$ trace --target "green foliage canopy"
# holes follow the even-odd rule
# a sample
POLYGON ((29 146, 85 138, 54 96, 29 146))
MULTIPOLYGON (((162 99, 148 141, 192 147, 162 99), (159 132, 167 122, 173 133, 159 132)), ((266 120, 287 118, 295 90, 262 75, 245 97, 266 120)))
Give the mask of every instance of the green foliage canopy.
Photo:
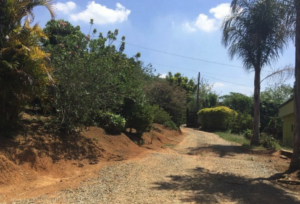
POLYGON ((38 91, 37 87, 42 88, 40 87, 46 86, 50 79, 47 67, 47 62, 49 58, 49 55, 40 49, 40 38, 47 38, 47 37, 38 25, 30 26, 30 19, 33 15, 33 9, 37 6, 45 6, 53 17, 53 13, 51 1, 43 0, 29 1, 4 0, 6 1, 0 1, 0 102, 0 128, 7 128, 13 126, 17 123, 19 114, 38 91))
POLYGON ((94 112, 100 110, 106 112, 111 110, 115 111, 119 109, 123 103, 124 97, 135 98, 142 96, 142 88, 135 73, 143 73, 140 63, 136 58, 129 58, 123 53, 124 47, 117 50, 113 43, 117 39, 118 29, 113 32, 109 31, 105 39, 101 33, 97 39, 90 39, 90 36, 85 36, 78 27, 74 27, 68 22, 62 20, 52 21, 48 22, 45 28, 45 32, 51 34, 51 38, 44 42, 45 49, 51 53, 52 65, 54 69, 53 74, 55 81, 53 94, 54 104, 59 116, 61 128, 66 131, 73 131, 76 127, 94 123, 93 118, 94 112))
POLYGON ((222 101, 221 104, 230 108, 240 113, 254 114, 253 113, 253 101, 252 97, 249 97, 245 95, 240 93, 230 92, 230 94, 228 95, 224 95, 221 97, 222 101))

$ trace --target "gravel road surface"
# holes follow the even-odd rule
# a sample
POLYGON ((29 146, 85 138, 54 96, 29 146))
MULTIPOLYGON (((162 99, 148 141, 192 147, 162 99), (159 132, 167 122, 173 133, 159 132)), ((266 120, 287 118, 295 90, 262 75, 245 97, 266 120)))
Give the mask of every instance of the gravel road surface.
POLYGON ((127 204, 165 204, 188 203, 220 203, 271 204, 287 204, 300 203, 299 194, 285 190, 267 180, 267 178, 276 173, 271 161, 262 161, 257 158, 258 156, 244 153, 238 145, 226 141, 213 134, 186 128, 183 128, 187 135, 180 144, 165 152, 153 152, 142 158, 126 161, 107 166, 99 172, 99 178, 88 181, 82 184, 80 188, 74 190, 70 190, 58 193, 57 197, 51 199, 45 198, 41 198, 19 201, 15 203, 80 203, 127 204))

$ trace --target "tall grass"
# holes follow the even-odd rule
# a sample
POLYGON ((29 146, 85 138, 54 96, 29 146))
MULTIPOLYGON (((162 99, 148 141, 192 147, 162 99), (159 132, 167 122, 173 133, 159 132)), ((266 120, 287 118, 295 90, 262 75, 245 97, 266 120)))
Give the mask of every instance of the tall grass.
POLYGON ((215 134, 216 134, 225 140, 233 142, 238 143, 244 146, 250 146, 250 140, 246 139, 243 135, 239 135, 230 133, 222 132, 215 132, 215 134))
MULTIPOLYGON (((234 142, 240 144, 244 147, 251 149, 260 150, 266 150, 266 147, 263 146, 263 138, 261 138, 262 145, 260 146, 252 146, 250 145, 251 141, 243 136, 244 135, 240 135, 224 132, 214 132, 215 134, 219 136, 225 140, 232 142, 234 142)), ((267 149, 271 149, 278 150, 282 149, 280 145, 276 142, 271 142, 267 149)))

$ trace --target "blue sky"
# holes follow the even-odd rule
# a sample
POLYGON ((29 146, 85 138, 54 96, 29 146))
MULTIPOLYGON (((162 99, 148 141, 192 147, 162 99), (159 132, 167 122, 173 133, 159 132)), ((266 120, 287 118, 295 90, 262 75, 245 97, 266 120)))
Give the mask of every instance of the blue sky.
MULTIPOLYGON (((119 40, 124 34, 127 44, 124 52, 129 56, 133 56, 140 51, 142 55, 141 60, 147 64, 151 63, 158 73, 165 74, 169 71, 174 73, 179 72, 190 78, 196 78, 198 72, 213 85, 216 93, 222 95, 232 92, 238 92, 249 95, 253 94, 253 73, 246 72, 241 61, 236 59, 232 60, 229 57, 226 49, 221 43, 221 33, 220 26, 223 18, 228 14, 229 10, 230 1, 218 0, 191 0, 187 1, 177 0, 103 0, 89 1, 75 0, 71 1, 57 0, 55 5, 56 11, 56 19, 64 19, 71 22, 74 25, 80 25, 82 31, 87 34, 89 31, 89 22, 92 17, 94 20, 94 28, 105 34, 109 30, 119 29, 119 40), (148 48, 178 55, 188 57, 192 59, 166 54, 143 48, 142 47, 148 48), (210 63, 206 61, 215 62, 210 63)), ((262 78, 268 74, 270 70, 294 64, 294 47, 292 41, 278 61, 276 61, 270 66, 265 67, 262 73, 262 78)), ((42 28, 49 19, 50 21, 50 16, 45 8, 35 8, 35 20, 42 28)), ((262 83, 262 91, 268 86, 268 82, 262 83)), ((288 82, 292 83, 293 79, 288 82)))

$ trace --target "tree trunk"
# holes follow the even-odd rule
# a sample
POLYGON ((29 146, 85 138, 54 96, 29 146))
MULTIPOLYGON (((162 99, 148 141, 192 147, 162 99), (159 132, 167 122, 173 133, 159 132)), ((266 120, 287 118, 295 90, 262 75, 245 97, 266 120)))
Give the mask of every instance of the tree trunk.
POLYGON ((296 15, 296 34, 295 45, 296 49, 295 58, 295 73, 294 94, 294 116, 295 120, 294 127, 294 143, 293 152, 290 165, 290 169, 292 169, 299 168, 300 160, 299 161, 300 151, 300 126, 299 128, 300 122, 300 29, 300 3, 296 0, 295 1, 295 5, 297 14, 296 15))
POLYGON ((197 98, 196 111, 198 112, 200 108, 199 100, 199 96, 200 82, 200 72, 198 73, 198 77, 197 92, 197 98))
POLYGON ((259 67, 255 67, 255 71, 254 86, 254 115, 253 132, 253 136, 251 141, 251 145, 259 146, 260 144, 260 133, 259 129, 260 123, 260 78, 261 68, 259 67))

